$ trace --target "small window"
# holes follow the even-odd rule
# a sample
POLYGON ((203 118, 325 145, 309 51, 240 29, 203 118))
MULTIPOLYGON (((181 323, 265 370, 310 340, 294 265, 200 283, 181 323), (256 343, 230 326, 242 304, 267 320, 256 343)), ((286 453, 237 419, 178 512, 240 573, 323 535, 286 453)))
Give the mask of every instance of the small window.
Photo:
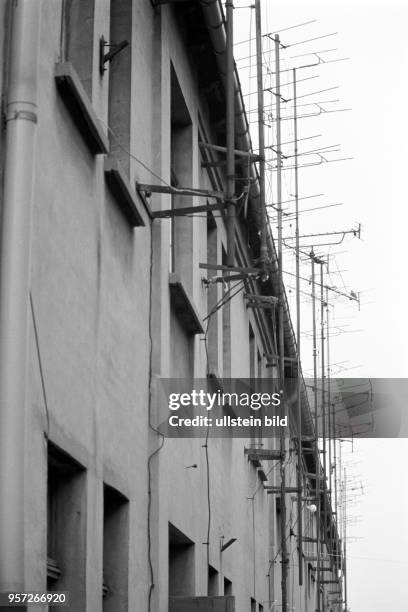
POLYGON ((224 577, 224 594, 225 596, 229 596, 232 595, 232 583, 228 578, 224 577))
POLYGON ((81 465, 66 453, 49 442, 48 449, 47 505, 47 590, 69 591, 71 593, 70 604, 74 609, 83 609, 85 602, 84 596, 85 590, 86 529, 86 471, 81 465))
POLYGON ((184 534, 173 525, 169 523, 169 596, 186 596, 195 594, 195 550, 194 543, 184 534))
MULTIPOLYGON (((193 128, 191 119, 180 84, 173 66, 171 66, 171 105, 170 134, 171 138, 170 147, 170 165, 172 186, 179 187, 192 187, 193 168, 192 163, 193 128)), ((177 272, 185 283, 188 290, 192 293, 192 265, 193 241, 193 218, 189 216, 170 217, 170 241, 171 245, 170 262, 170 272, 177 272)), ((192 197, 173 195, 171 204, 172 208, 182 208, 193 205, 192 197)))
POLYGON ((62 61, 67 61, 72 63, 87 94, 91 98, 92 91, 93 53, 94 31, 94 4, 95 0, 63 0, 61 42, 62 50, 62 61))
POLYGON ((127 499, 115 489, 105 484, 104 489, 103 545, 103 612, 125 612, 128 608, 128 568, 129 546, 129 529, 128 525, 129 503, 127 499))
POLYGON ((250 611, 253 612, 257 612, 257 608, 256 601, 254 598, 251 598, 250 601, 250 611))
POLYGON ((210 565, 208 568, 208 596, 218 596, 219 594, 219 574, 217 570, 213 567, 210 565))
MULTIPOLYGON (((105 64, 109 71, 109 96, 108 117, 109 127, 110 151, 120 163, 125 173, 129 176, 130 165, 129 161, 130 139, 131 76, 131 65, 132 55, 130 45, 116 55, 109 64, 105 64)), ((110 0, 110 23, 109 44, 118 44, 124 41, 132 42, 132 0, 110 0)))

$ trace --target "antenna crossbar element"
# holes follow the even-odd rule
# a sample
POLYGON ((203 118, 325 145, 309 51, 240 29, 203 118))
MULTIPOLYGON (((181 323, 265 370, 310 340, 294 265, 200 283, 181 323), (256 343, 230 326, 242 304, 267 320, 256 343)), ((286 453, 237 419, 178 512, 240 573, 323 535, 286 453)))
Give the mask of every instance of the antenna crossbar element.
MULTIPOLYGON (((356 237, 361 238, 361 224, 359 224, 357 229, 346 230, 342 231, 326 232, 321 233, 307 234, 298 237, 302 239, 307 238, 321 237, 319 236, 341 235, 352 234, 356 237)), ((283 240, 290 240, 295 239, 295 236, 284 237, 283 240)), ((316 245, 319 246, 321 245, 316 245)))

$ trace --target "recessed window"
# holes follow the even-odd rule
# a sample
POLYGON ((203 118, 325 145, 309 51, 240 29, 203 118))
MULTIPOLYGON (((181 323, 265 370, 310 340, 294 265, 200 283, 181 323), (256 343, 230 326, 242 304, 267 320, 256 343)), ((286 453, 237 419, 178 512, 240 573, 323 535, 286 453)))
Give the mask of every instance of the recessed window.
POLYGON ((186 596, 195 594, 195 550, 194 543, 184 534, 173 525, 169 523, 169 596, 186 596))
POLYGON ((49 442, 48 449, 47 505, 47 590, 70 591, 70 604, 73 609, 82 609, 85 605, 85 570, 86 548, 86 471, 78 462, 62 450, 49 442))
MULTIPOLYGON (((119 162, 125 173, 129 176, 130 163, 129 159, 130 141, 131 74, 131 64, 132 56, 130 44, 117 54, 105 67, 109 72, 109 100, 108 113, 110 152, 119 162)), ((132 39, 132 0, 110 0, 110 23, 109 44, 116 45, 126 40, 130 43, 132 39)))
POLYGON ((128 610, 128 568, 129 546, 129 526, 128 522, 129 510, 129 502, 122 494, 115 489, 105 484, 103 498, 103 584, 103 612, 124 612, 128 610))
POLYGON ((232 595, 232 583, 228 578, 224 577, 224 594, 225 596, 229 596, 232 595))
POLYGON ((209 565, 208 570, 208 596, 218 596, 219 594, 219 573, 213 566, 209 565))
POLYGON ((61 61, 72 63, 86 93, 91 99, 92 89, 93 57, 94 27, 94 4, 95 0, 63 0, 61 42, 62 46, 61 61))
MULTIPOLYGON (((193 133, 192 122, 180 84, 173 66, 171 66, 171 119, 170 132, 171 136, 170 151, 171 186, 184 187, 192 187, 193 168, 192 163, 192 147, 193 133)), ((170 271, 179 273, 190 292, 192 287, 193 220, 191 216, 170 217, 169 226, 171 251, 169 259, 170 271)), ((172 208, 181 208, 194 205, 191 197, 172 195, 172 208)))

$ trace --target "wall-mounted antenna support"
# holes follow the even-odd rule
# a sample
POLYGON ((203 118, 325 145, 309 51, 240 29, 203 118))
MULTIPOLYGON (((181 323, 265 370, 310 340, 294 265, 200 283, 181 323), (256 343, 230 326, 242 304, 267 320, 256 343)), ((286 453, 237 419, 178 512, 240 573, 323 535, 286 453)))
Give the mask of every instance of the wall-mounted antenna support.
POLYGON ((106 71, 105 64, 110 61, 119 53, 130 44, 126 39, 117 44, 111 44, 106 42, 103 35, 101 36, 99 46, 99 71, 101 76, 103 76, 105 71, 106 71), (106 54, 105 49, 110 47, 110 49, 106 54))

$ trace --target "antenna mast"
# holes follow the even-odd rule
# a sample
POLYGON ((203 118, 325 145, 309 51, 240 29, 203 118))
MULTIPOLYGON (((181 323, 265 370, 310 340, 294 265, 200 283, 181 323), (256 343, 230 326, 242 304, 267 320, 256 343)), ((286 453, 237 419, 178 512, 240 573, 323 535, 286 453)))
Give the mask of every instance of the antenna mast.
MULTIPOLYGON (((283 251, 282 228, 282 178, 281 173, 282 167, 281 134, 281 105, 280 82, 280 42, 279 35, 275 35, 274 41, 275 45, 276 94, 276 115, 277 137, 276 149, 277 161, 277 198, 278 220, 278 271, 279 293, 279 331, 278 340, 279 348, 278 352, 279 356, 279 373, 280 391, 283 395, 285 373, 284 372, 284 347, 283 306, 284 299, 283 280, 283 251)), ((288 612, 287 591, 288 558, 287 551, 286 526, 286 484, 285 461, 286 450, 285 447, 285 438, 282 427, 280 430, 280 449, 281 507, 280 517, 281 523, 281 566, 282 570, 281 577, 282 605, 282 612, 288 612)), ((281 410, 283 416, 285 409, 285 398, 282 394, 281 410)))

